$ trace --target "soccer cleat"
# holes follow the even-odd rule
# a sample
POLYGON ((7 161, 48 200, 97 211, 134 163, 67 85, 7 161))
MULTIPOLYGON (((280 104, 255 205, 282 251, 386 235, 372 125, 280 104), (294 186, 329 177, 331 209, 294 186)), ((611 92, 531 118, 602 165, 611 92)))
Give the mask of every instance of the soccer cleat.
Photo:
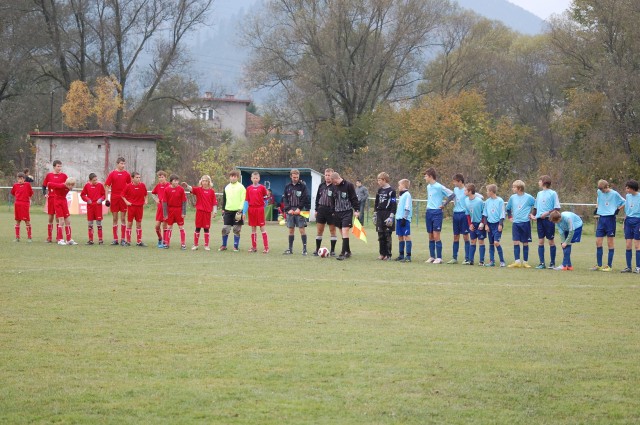
POLYGON ((48 239, 44 242, 48 243, 52 243, 52 240, 50 239, 48 239))
POLYGON ((186 250, 186 245, 182 244, 184 245, 181 245, 181 250, 186 250))
POLYGON ((589 270, 594 271, 601 271, 603 267, 596 265, 594 266, 589 270))
POLYGON ((619 272, 624 273, 632 273, 632 269, 628 267, 627 267, 623 269, 619 272))
POLYGON ((157 246, 159 248, 161 248, 163 245, 162 241, 158 241, 157 246))
POLYGON ((403 256, 398 256, 395 260, 395 261, 399 261, 400 262, 405 260, 405 257, 403 256))
POLYGON ((316 251, 314 251, 313 254, 313 256, 319 256, 318 252, 316 251))
POLYGON ((481 261, 478 263, 478 266, 484 267, 485 265, 485 263, 481 261))
POLYGON ((483 265, 486 267, 495 267, 495 263, 496 262, 492 261, 483 265))
POLYGON ((438 258, 434 260, 433 263, 434 264, 442 264, 443 262, 444 261, 440 258, 438 258))
POLYGON ((126 245, 127 243, 125 240, 121 240, 120 245, 123 246, 128 246, 126 245))
POLYGON ((346 259, 347 258, 346 255, 341 253, 340 255, 335 258, 339 261, 342 261, 346 259))
POLYGON ((556 268, 555 267, 555 264, 554 263, 550 263, 549 267, 547 268, 552 269, 556 268))
POLYGON ((544 263, 540 263, 539 265, 534 268, 536 269, 545 269, 547 268, 544 263))
POLYGON ((330 253, 330 257, 336 257, 336 255, 335 251, 331 251, 330 253))
POLYGON ((161 247, 164 249, 169 249, 170 247, 170 245, 168 244, 164 245, 161 247))
POLYGON ((209 246, 205 246, 204 249, 206 251, 210 251, 211 250, 209 246))
POLYGON ((14 239, 14 242, 20 242, 20 240, 21 239, 18 238, 14 239))
POLYGON ((226 251, 227 249, 228 248, 224 245, 223 245, 219 247, 218 251, 226 251))
POLYGON ((86 245, 94 245, 94 242, 91 240, 90 240, 86 242, 86 245))
POLYGON ((136 246, 139 247, 147 247, 147 244, 146 244, 142 242, 140 242, 136 243, 136 246))
POLYGON ((520 260, 515 260, 515 261, 507 266, 509 268, 521 268, 522 266, 520 260))
POLYGON ((640 267, 636 267, 634 271, 634 273, 639 274, 640 274, 640 267))
POLYGON ((454 258, 454 259, 448 261, 446 264, 458 264, 458 260, 454 258))
POLYGON ((126 242, 122 243, 122 246, 128 247, 131 246, 131 243, 129 242, 124 241, 126 242))
POLYGON ((574 270, 573 267, 574 266, 565 266, 563 270, 568 271, 572 271, 574 270))
POLYGON ((305 249, 303 249, 302 254, 303 256, 307 256, 307 250, 305 249))
POLYGON ((269 248, 267 247, 263 249, 262 253, 264 254, 268 254, 269 252, 269 248))
POLYGON ((433 263, 435 260, 435 258, 431 257, 429 257, 428 260, 424 261, 427 263, 433 263))
POLYGON ((114 246, 120 245, 119 244, 118 240, 113 240, 115 241, 112 241, 111 245, 114 246))
POLYGON ((500 267, 503 268, 507 266, 505 262, 500 262, 500 267))
POLYGON ((238 247, 234 246, 233 251, 234 252, 238 252, 240 251, 238 247))
POLYGON ((162 243, 158 243, 157 248, 160 249, 164 249, 167 247, 162 243))
POLYGON ((612 268, 611 267, 607 265, 608 266, 603 266, 600 271, 607 272, 611 272, 612 270, 612 268))
POLYGON ((412 262, 411 257, 412 256, 408 256, 404 258, 404 262, 406 263, 410 263, 412 262))
POLYGON ((560 271, 564 270, 565 268, 565 266, 556 266, 558 267, 554 267, 553 270, 560 271))
POLYGON ((249 253, 253 253, 257 252, 257 249, 253 247, 249 248, 248 251, 249 253))
POLYGON ((105 244, 104 243, 104 241, 103 240, 99 240, 98 244, 101 245, 105 244))
POLYGON ((66 246, 68 244, 63 240, 59 240, 57 243, 57 244, 62 246, 66 246))
POLYGON ((294 253, 290 250, 288 249, 284 251, 283 254, 284 255, 291 255, 294 253))
POLYGON ((67 245, 77 245, 79 244, 72 239, 70 239, 67 243, 67 245))
POLYGON ((461 264, 464 265, 473 265, 473 262, 468 260, 466 260, 461 264))
POLYGON ((197 251, 198 249, 198 245, 193 245, 195 246, 192 246, 191 250, 193 251, 197 251))
POLYGON ((343 255, 347 258, 350 258, 352 255, 353 254, 349 251, 350 252, 347 252, 343 255))
POLYGON ((475 265, 473 261, 469 261, 469 264, 467 264, 471 266, 475 265))
POLYGON ((32 241, 32 238, 28 238, 27 241, 27 243, 32 243, 33 239, 32 241))
POLYGON ((522 262, 521 263, 521 268, 532 268, 532 266, 527 263, 529 262, 524 261, 522 262))

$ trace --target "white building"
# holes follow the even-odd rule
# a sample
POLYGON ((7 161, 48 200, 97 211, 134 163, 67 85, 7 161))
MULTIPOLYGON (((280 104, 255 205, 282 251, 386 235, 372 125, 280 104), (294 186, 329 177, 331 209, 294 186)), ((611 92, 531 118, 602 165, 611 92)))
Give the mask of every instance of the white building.
POLYGON ((213 128, 224 130, 230 130, 235 137, 243 139, 247 137, 247 115, 246 108, 252 101, 244 99, 238 99, 233 95, 226 95, 221 98, 213 97, 212 92, 207 92, 203 98, 198 99, 186 102, 188 106, 182 105, 176 105, 172 107, 172 116, 187 119, 199 119, 204 121, 213 128))

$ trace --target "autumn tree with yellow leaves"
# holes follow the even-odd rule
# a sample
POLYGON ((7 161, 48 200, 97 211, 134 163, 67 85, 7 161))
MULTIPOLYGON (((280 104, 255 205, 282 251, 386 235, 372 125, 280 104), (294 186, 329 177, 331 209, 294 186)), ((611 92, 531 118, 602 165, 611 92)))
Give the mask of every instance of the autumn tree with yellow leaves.
POLYGON ((64 119, 64 124, 73 129, 85 129, 94 126, 101 129, 113 129, 116 117, 118 111, 123 109, 123 103, 121 93, 121 88, 117 80, 113 75, 106 77, 98 77, 93 88, 93 94, 90 90, 86 82, 77 80, 72 83, 66 97, 66 100, 61 109, 64 119))

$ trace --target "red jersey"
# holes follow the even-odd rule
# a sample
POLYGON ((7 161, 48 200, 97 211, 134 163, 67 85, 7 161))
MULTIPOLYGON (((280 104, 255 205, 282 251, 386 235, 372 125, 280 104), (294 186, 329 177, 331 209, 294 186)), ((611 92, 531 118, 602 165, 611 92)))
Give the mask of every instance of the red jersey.
POLYGON ((265 186, 260 184, 256 186, 252 184, 246 188, 246 200, 248 201, 249 207, 265 207, 265 197, 269 196, 265 186))
POLYGON ((66 183, 56 183, 50 182, 49 184, 48 182, 48 187, 51 192, 56 200, 66 199, 66 195, 71 190, 64 184, 66 183))
POLYGON ((165 189, 164 195, 163 204, 167 204, 168 208, 182 208, 183 203, 187 201, 186 194, 183 188, 179 186, 174 187, 170 185, 165 189))
POLYGON ((119 171, 114 169, 108 176, 105 182, 105 185, 111 187, 111 196, 121 196, 126 186, 132 182, 130 174, 125 170, 119 171))
POLYGON ((122 196, 134 206, 143 206, 145 202, 145 198, 147 195, 147 189, 144 183, 142 182, 136 185, 132 184, 128 184, 123 191, 122 196))
POLYGON ((51 183, 65 183, 68 177, 65 173, 60 173, 56 174, 56 173, 51 172, 46 175, 42 185, 44 189, 45 188, 48 188, 48 184, 51 183))
POLYGON ((97 182, 94 186, 90 183, 86 183, 82 190, 80 194, 81 199, 88 203, 89 200, 93 204, 97 202, 97 201, 101 199, 104 201, 106 197, 106 193, 103 183, 97 182))
POLYGON ((217 206, 217 200, 215 192, 213 188, 205 189, 202 187, 193 187, 191 192, 196 198, 196 210, 207 212, 212 212, 214 206, 217 206))
POLYGON ((161 205, 162 201, 163 203, 165 189, 171 184, 167 182, 163 183, 163 184, 159 183, 155 186, 151 193, 157 196, 161 205))
POLYGON ((15 198, 15 203, 30 203, 31 196, 33 195, 33 190, 30 183, 25 182, 19 183, 14 184, 12 188, 11 193, 15 198))

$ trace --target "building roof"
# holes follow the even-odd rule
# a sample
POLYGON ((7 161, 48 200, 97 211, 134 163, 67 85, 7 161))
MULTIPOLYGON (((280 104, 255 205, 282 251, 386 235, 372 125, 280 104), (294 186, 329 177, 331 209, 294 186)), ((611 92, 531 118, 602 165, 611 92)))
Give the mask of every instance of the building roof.
POLYGON ((127 133, 108 131, 102 131, 98 130, 96 131, 86 131, 64 132, 30 132, 28 133, 30 137, 54 138, 121 138, 132 139, 153 140, 162 139, 163 136, 155 134, 133 133, 127 133))
POLYGON ((319 175, 322 174, 317 171, 310 168, 298 168, 294 167, 284 168, 263 168, 255 167, 237 166, 235 168, 241 171, 256 171, 263 175, 288 175, 292 169, 298 169, 301 174, 307 173, 311 174, 315 173, 319 175))

